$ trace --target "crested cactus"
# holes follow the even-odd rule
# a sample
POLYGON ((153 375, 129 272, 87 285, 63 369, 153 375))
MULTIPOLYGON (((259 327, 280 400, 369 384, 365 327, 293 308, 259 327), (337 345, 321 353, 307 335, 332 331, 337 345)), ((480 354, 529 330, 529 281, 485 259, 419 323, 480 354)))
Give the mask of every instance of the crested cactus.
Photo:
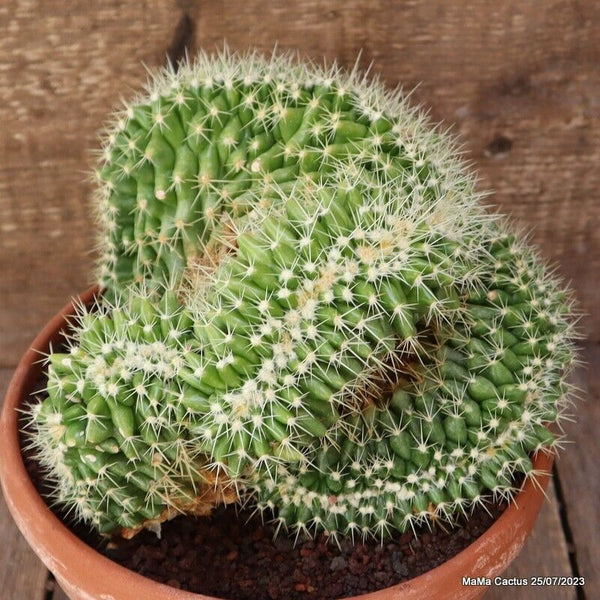
POLYGON ((34 405, 32 414, 36 432, 31 441, 42 464, 55 482, 54 501, 68 505, 76 517, 91 523, 102 533, 120 529, 123 535, 132 535, 143 525, 153 529, 176 512, 201 515, 209 513, 216 502, 232 502, 239 494, 218 471, 207 470, 207 461, 196 445, 189 443, 187 407, 197 402, 197 392, 186 385, 183 376, 186 364, 185 355, 195 349, 190 318, 168 289, 159 301, 152 302, 145 290, 137 289, 113 304, 104 301, 89 309, 81 306, 67 352, 49 354, 47 397, 42 403, 34 405))
POLYGON ((239 215, 248 210, 249 199, 260 199, 263 186, 275 182, 285 190, 301 177, 325 182, 335 163, 355 155, 370 172, 386 172, 390 177, 405 178, 407 188, 424 197, 463 194, 465 201, 476 201, 471 176, 460 167, 448 139, 425 127, 423 115, 408 106, 400 92, 392 92, 354 71, 350 75, 334 67, 328 69, 296 62, 289 57, 275 56, 268 61, 253 53, 238 58, 224 53, 216 57, 202 55, 193 64, 181 66, 177 74, 169 69, 152 80, 146 91, 118 113, 103 137, 97 177, 96 209, 100 223, 99 282, 110 291, 134 281, 169 281, 180 276, 185 267, 203 258, 211 233, 223 213, 239 215))
POLYGON ((516 492, 514 477, 519 473, 535 476, 529 454, 556 446, 560 441, 545 425, 557 422, 569 404, 568 387, 563 378, 573 360, 572 329, 563 292, 555 280, 549 279, 531 251, 508 234, 501 233, 489 243, 494 268, 483 280, 483 287, 465 295, 463 320, 437 331, 433 350, 428 354, 421 353, 402 379, 350 420, 356 429, 349 436, 347 427, 336 427, 327 442, 307 453, 304 462, 281 466, 270 479, 254 473, 250 487, 261 510, 277 508, 280 524, 295 531, 324 530, 335 536, 386 536, 433 519, 448 521, 482 499, 486 489, 496 497, 511 499, 516 492))
POLYGON ((244 218, 226 226, 220 244, 229 248, 214 268, 201 267, 190 275, 186 301, 194 321, 194 332, 204 348, 197 358, 197 388, 208 397, 198 417, 207 444, 228 464, 235 454, 264 463, 285 458, 295 463, 312 438, 323 438, 331 427, 349 413, 360 411, 382 386, 403 375, 406 363, 416 356, 425 357, 432 330, 454 322, 461 314, 459 292, 479 281, 478 245, 469 230, 481 222, 474 211, 472 223, 465 224, 462 213, 445 214, 445 203, 433 201, 421 206, 401 199, 399 186, 391 181, 383 187, 376 180, 364 185, 353 183, 347 188, 333 176, 330 184, 299 183, 288 194, 277 187, 262 196, 264 208, 258 205, 244 218))
POLYGON ((275 512, 281 525, 296 532, 323 530, 334 536, 385 536, 430 519, 450 520, 484 498, 484 491, 511 498, 516 474, 534 475, 530 453, 556 446, 561 440, 545 424, 559 422, 569 402, 568 371, 574 360, 574 326, 569 295, 522 240, 483 208, 472 181, 446 136, 428 129, 424 118, 400 96, 354 74, 295 64, 284 58, 222 57, 206 58, 154 80, 148 95, 127 106, 106 138, 98 174, 102 221, 100 278, 113 300, 80 315, 68 355, 50 355, 48 398, 33 411, 33 443, 57 483, 57 498, 104 531, 134 532, 141 527, 153 527, 176 512, 204 514, 217 502, 244 501, 275 512))

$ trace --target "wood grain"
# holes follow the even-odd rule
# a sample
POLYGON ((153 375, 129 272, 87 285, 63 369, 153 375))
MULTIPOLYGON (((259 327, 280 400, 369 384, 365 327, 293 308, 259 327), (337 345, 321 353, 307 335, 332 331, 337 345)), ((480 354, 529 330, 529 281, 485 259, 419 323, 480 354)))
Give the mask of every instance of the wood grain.
MULTIPOLYGON (((44 600, 47 570, 31 549, 16 527, 5 503, 2 494, 0 494, 0 597, 4 600, 44 600)), ((2 405, 2 400, 12 373, 12 369, 0 369, 0 409, 2 405)))
POLYGON ((576 382, 581 389, 582 400, 575 405, 576 418, 573 422, 566 423, 565 431, 570 442, 559 458, 557 466, 565 502, 565 509, 573 540, 573 548, 580 573, 585 579, 585 598, 592 599, 600 598, 600 566, 598 559, 600 551, 600 447, 598 442, 600 429, 600 344, 586 346, 583 358, 587 365, 576 374, 576 382))
MULTIPOLYGON (((505 578, 511 578, 528 579, 532 576, 571 576, 572 572, 569 561, 567 545, 560 521, 559 508, 554 485, 551 481, 547 491, 548 499, 543 505, 532 533, 519 556, 501 576, 505 578)), ((509 598, 513 600, 576 600, 576 590, 572 587, 541 587, 533 588, 529 586, 493 586, 486 596, 486 600, 505 600, 509 598)))
POLYGON ((256 46, 268 52, 275 46, 352 66, 362 50, 358 63, 381 75, 388 84, 415 88, 412 98, 461 135, 467 153, 481 176, 483 187, 497 190, 491 201, 527 228, 535 227, 533 238, 573 285, 587 315, 583 327, 590 340, 600 340, 600 323, 598 273, 600 269, 600 149, 600 69, 600 2, 584 1, 456 0, 452 2, 387 2, 383 0, 291 0, 269 3, 254 0, 174 1, 150 0, 134 3, 119 0, 97 3, 75 0, 49 3, 15 0, 0 5, 0 123, 0 268, 3 274, 0 283, 0 365, 13 365, 42 323, 72 295, 86 286, 90 278, 92 235, 86 200, 91 186, 85 179, 91 163, 87 151, 95 146, 95 133, 121 95, 129 97, 146 77, 141 61, 152 67, 164 64, 167 52, 174 61, 187 49, 208 48, 227 40, 233 49, 256 46))
POLYGON ((56 581, 54 581, 54 590, 52 595, 51 600, 70 600, 66 594, 60 587, 56 581))
POLYGON ((88 179, 93 161, 89 151, 96 146, 96 133, 122 96, 130 96, 146 79, 147 74, 142 64, 157 65, 163 62, 179 17, 178 11, 173 3, 159 1, 147 3, 101 2, 91 4, 85 0, 47 3, 19 1, 0 4, 0 95, 0 156, 0 272, 4 273, 0 281, 0 366, 13 365, 44 322, 72 296, 88 286, 91 278, 92 224, 87 200, 90 189, 88 179))

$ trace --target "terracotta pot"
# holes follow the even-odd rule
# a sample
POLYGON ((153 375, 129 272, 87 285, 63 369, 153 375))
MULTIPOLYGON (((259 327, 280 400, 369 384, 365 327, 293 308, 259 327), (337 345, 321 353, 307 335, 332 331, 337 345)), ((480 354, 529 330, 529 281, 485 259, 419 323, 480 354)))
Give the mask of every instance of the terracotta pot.
MULTIPOLYGON (((40 362, 40 352, 46 352, 50 344, 58 342, 68 316, 74 314, 74 303, 69 303, 51 320, 37 337, 18 365, 6 394, 0 426, 0 475, 6 502, 20 530, 39 557, 54 575, 71 600, 210 600, 215 598, 174 589, 141 576, 109 560, 77 538, 49 509, 34 487, 26 471, 20 451, 17 410, 23 401, 33 390, 43 368, 40 362)), ((380 591, 360 596, 350 600, 468 600, 481 597, 488 588, 484 586, 462 586, 463 576, 492 578, 500 574, 518 554, 531 530, 543 500, 549 476, 542 476, 534 483, 528 481, 516 500, 482 536, 452 559, 416 578, 380 591)), ((550 472, 553 457, 539 453, 533 464, 538 471, 550 472)), ((80 296, 80 302, 91 303, 98 288, 91 288, 80 296)))

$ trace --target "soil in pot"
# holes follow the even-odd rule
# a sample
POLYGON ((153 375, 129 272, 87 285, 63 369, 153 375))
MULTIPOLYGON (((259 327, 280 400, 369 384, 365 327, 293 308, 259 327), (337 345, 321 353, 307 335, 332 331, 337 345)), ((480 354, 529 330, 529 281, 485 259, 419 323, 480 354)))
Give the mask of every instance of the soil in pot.
POLYGON ((219 510, 211 519, 177 519, 165 526, 161 540, 147 532, 128 542, 120 541, 103 548, 103 553, 123 565, 153 579, 178 587, 233 600, 319 599, 326 600, 356 595, 385 588, 429 570, 456 554, 486 530, 503 508, 492 505, 490 515, 481 509, 460 526, 446 532, 439 530, 404 534, 395 541, 381 545, 377 542, 353 545, 350 540, 342 541, 340 549, 321 536, 294 544, 294 540, 280 535, 273 541, 273 527, 262 524, 259 518, 249 518, 248 514, 236 514, 232 508, 219 510))
MULTIPOLYGON (((382 544, 375 540, 354 544, 349 540, 343 540, 338 546, 327 541, 324 535, 312 539, 291 539, 282 532, 274 539, 275 527, 248 511, 240 511, 233 507, 220 507, 210 518, 179 517, 163 524, 160 539, 152 532, 144 531, 130 540, 118 539, 108 540, 69 520, 55 505, 52 509, 82 540, 112 560, 142 575, 177 588, 233 600, 304 600, 308 599, 327 600, 357 595, 385 588, 417 576, 448 560, 465 548, 487 530, 506 508, 505 503, 490 500, 452 527, 442 524, 409 532, 382 544)), ((29 452, 24 449, 26 467, 38 491, 45 497, 48 491, 42 472, 29 452)), ((39 402, 39 395, 33 394, 30 401, 39 402)), ((36 389, 43 389, 44 382, 40 381, 36 389)))

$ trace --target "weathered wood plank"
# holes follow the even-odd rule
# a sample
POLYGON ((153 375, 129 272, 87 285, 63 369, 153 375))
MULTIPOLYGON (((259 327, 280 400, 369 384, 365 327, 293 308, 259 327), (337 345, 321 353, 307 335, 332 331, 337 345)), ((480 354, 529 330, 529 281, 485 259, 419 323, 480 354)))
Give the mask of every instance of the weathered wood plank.
POLYGON ((0 207, 0 229, 10 224, 18 228, 19 234, 4 236, 0 242, 0 269, 11 279, 0 284, 3 310, 0 314, 0 328, 3 347, 11 354, 5 365, 18 359, 17 349, 22 353, 45 322, 78 291, 87 287, 91 264, 88 248, 92 245, 91 226, 86 225, 85 200, 86 185, 82 183, 79 161, 62 157, 54 161, 49 160, 40 165, 33 166, 25 163, 20 169, 23 179, 18 181, 0 181, 0 195, 7 197, 20 196, 18 208, 11 203, 3 203, 0 207), (70 194, 65 201, 64 193, 70 194))
POLYGON ((66 594, 60 587, 56 581, 54 581, 54 589, 52 597, 52 600, 70 600, 66 594))
POLYGON ((60 3, 45 3, 20 1, 0 4, 0 87, 2 98, 0 105, 0 258, 0 306, 0 365, 13 366, 44 322, 72 296, 89 285, 93 243, 91 211, 88 206, 90 187, 88 180, 93 160, 88 151, 96 146, 96 133, 122 96, 129 96, 145 81, 147 76, 142 64, 155 65, 163 63, 179 18, 175 2, 130 3, 122 1, 89 4, 86 0, 71 0, 60 3))
POLYGON ((227 39, 233 48, 259 47, 269 52, 277 40, 281 49, 296 49, 315 58, 338 59, 345 67, 354 63, 361 49, 360 65, 370 65, 391 85, 402 82, 408 90, 421 82, 412 97, 431 110, 432 116, 461 132, 466 150, 486 185, 497 190, 492 201, 527 227, 535 227, 534 240, 540 243, 546 256, 560 265, 560 273, 572 280, 587 316, 585 328, 592 340, 600 340, 600 311, 595 311, 600 295, 594 276, 600 268, 600 169, 600 123, 597 100, 600 94, 600 2, 460 0, 444 3, 343 0, 292 0, 266 4, 257 0, 174 1, 150 0, 143 3, 67 1, 59 3, 17 0, 0 6, 0 87, 3 99, 0 105, 0 264, 0 295, 3 311, 0 320, 0 365, 13 365, 46 318, 89 281, 91 234, 86 200, 91 186, 84 179, 92 161, 85 152, 95 146, 95 133, 120 95, 129 96, 146 77, 141 61, 153 67, 163 63, 167 51, 175 58, 187 45, 192 49, 213 47, 227 39))
POLYGON ((575 556, 581 575, 585 577, 585 598, 600 598, 600 565, 598 561, 600 554, 600 479, 599 475, 600 455, 599 437, 600 427, 600 344, 590 344, 585 349, 583 356, 587 366, 576 373, 575 381, 582 391, 582 401, 578 401, 575 407, 576 418, 574 422, 566 423, 565 430, 568 440, 572 441, 559 458, 557 466, 566 506, 566 513, 573 538, 575 556))
MULTIPOLYGON (((527 579, 534 576, 572 575, 565 536, 561 526, 558 503, 553 482, 551 481, 547 491, 548 499, 544 504, 541 510, 532 533, 518 558, 511 564, 502 577, 511 578, 527 579)), ((486 600, 505 600, 509 598, 513 600, 576 600, 576 590, 572 587, 529 587, 513 586, 507 587, 493 586, 486 596, 486 600)))
MULTIPOLYGON (((46 580, 48 571, 30 548, 18 530, 0 492, 0 597, 9 600, 44 600, 46 580)), ((13 369, 0 369, 0 409, 11 374, 13 369)))

